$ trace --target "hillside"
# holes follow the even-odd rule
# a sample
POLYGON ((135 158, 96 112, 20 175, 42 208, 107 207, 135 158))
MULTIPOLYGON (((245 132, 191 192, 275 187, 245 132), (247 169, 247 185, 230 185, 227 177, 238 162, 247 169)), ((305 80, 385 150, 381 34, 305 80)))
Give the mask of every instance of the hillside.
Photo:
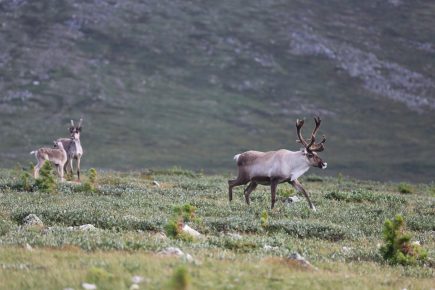
MULTIPOLYGON (((187 289, 180 287, 171 287, 170 282, 179 266, 187 270, 189 289, 406 289, 430 289, 433 285, 435 248, 433 216, 435 186, 425 184, 404 185, 340 178, 322 178, 310 175, 301 180, 310 194, 318 212, 311 211, 301 195, 301 201, 292 203, 283 202, 284 198, 297 194, 286 184, 279 185, 277 205, 270 211, 270 193, 267 187, 261 186, 253 193, 251 205, 247 206, 244 201, 242 188, 236 188, 232 202, 228 203, 227 177, 220 175, 206 175, 180 169, 124 173, 114 172, 99 172, 94 190, 87 189, 80 184, 70 182, 60 183, 57 192, 43 193, 31 186, 31 192, 23 191, 18 172, 0 169, 0 289, 80 289, 83 282, 96 284, 99 289, 131 289, 132 276, 144 277, 138 289, 187 289), (427 250, 429 259, 426 263, 412 266, 391 265, 383 260, 378 248, 383 244, 382 231, 385 220, 393 218, 400 213, 406 222, 406 231, 427 250), (168 227, 177 218, 177 208, 188 209, 187 224, 202 235, 191 240, 182 235, 171 237, 168 227), (162 251, 174 246, 190 256, 164 255, 162 251), (302 255, 311 265, 304 265, 286 257, 295 253, 302 255), (36 215, 43 224, 29 225, 25 219, 30 214, 36 215)), ((187 216, 183 210, 183 221, 187 216)))
POLYGON ((294 125, 296 118, 310 118, 318 113, 324 121, 321 132, 327 134, 327 147, 322 155, 329 165, 326 175, 339 174, 381 180, 433 181, 435 162, 433 147, 435 140, 435 42, 435 3, 428 1, 387 0, 383 1, 354 1, 350 4, 342 1, 172 1, 162 0, 132 1, 83 1, 49 0, 37 1, 0 1, 0 167, 12 167, 18 162, 26 164, 32 160, 27 152, 67 134, 69 119, 85 116, 82 140, 85 150, 82 166, 124 170, 178 166, 211 172, 235 171, 232 156, 247 149, 272 150, 281 148, 298 149, 294 125))

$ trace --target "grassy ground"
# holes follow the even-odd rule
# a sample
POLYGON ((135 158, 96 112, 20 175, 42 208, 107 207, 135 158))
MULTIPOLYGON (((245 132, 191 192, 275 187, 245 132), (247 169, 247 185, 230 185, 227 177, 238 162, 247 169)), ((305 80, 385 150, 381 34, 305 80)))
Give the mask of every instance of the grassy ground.
MULTIPOLYGON (((174 273, 180 267, 186 267, 191 289, 303 289, 430 289, 435 277, 433 266, 392 266, 384 263, 377 248, 382 242, 382 226, 385 220, 399 214, 404 216, 408 230, 428 251, 431 258, 435 256, 434 225, 434 186, 425 184, 403 185, 353 180, 341 177, 333 178, 310 176, 302 180, 310 193, 318 211, 314 213, 309 210, 305 200, 293 204, 277 203, 275 210, 270 210, 270 195, 266 187, 261 187, 253 193, 251 206, 245 206, 241 188, 237 189, 232 203, 228 203, 226 180, 230 176, 204 175, 180 169, 123 173, 113 172, 99 173, 97 192, 83 191, 82 187, 74 183, 62 183, 55 194, 19 191, 17 186, 19 182, 13 170, 1 170, 0 181, 0 289, 62 289, 68 287, 79 289, 82 282, 96 283, 99 289, 128 289, 131 285, 131 276, 138 275, 146 277, 140 288, 174 288, 174 273), (189 241, 157 236, 172 217, 174 205, 194 204, 196 219, 188 224, 202 233, 204 237, 189 241), (178 247, 193 257, 193 263, 181 258, 162 256, 157 253, 168 246, 178 247), (38 215, 44 223, 44 227, 25 228, 21 226, 23 217, 31 213, 38 215), (286 258, 293 251, 302 254, 316 269, 304 268, 286 258), (90 223, 98 228, 94 231, 71 230, 66 227, 90 223), (260 220, 264 210, 268 216, 266 224, 260 220), (32 245, 33 250, 24 249, 26 244, 32 245), (152 184, 154 180, 159 182, 160 188, 152 184), (400 193, 404 188, 411 193, 400 193)), ((279 196, 294 195, 288 185, 280 185, 279 196)))

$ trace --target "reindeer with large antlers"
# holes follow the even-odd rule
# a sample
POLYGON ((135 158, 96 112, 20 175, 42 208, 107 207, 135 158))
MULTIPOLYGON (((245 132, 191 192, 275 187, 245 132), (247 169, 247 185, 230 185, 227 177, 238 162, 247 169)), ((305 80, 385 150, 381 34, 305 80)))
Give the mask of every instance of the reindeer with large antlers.
POLYGON ((65 164, 64 169, 65 173, 68 173, 68 168, 73 176, 73 160, 76 160, 78 181, 80 181, 80 166, 81 158, 83 154, 83 151, 80 140, 80 135, 82 128, 82 124, 83 118, 80 118, 78 125, 75 125, 73 120, 71 120, 71 124, 69 130, 70 134, 70 138, 61 138, 56 140, 56 142, 61 142, 64 148, 67 153, 67 161, 65 164))
POLYGON ((297 179, 307 171, 311 166, 324 169, 328 166, 316 153, 324 150, 325 137, 324 135, 320 143, 315 144, 315 137, 321 123, 320 117, 315 117, 315 127, 308 141, 304 139, 301 133, 301 129, 304 124, 303 120, 297 120, 296 125, 299 142, 305 147, 296 152, 283 149, 276 151, 263 152, 255 151, 248 151, 234 156, 238 167, 238 175, 236 179, 228 181, 229 187, 229 200, 232 201, 232 191, 233 187, 249 183, 244 192, 246 203, 250 205, 250 195, 256 188, 258 184, 271 186, 271 207, 273 210, 276 199, 276 193, 277 185, 284 182, 288 182, 297 190, 303 193, 307 200, 311 209, 316 210, 308 194, 297 179))

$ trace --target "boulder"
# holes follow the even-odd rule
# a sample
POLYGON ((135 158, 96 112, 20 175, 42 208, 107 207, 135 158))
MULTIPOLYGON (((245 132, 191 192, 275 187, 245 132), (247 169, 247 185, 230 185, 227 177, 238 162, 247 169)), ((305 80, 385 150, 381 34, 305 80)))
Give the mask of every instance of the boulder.
POLYGON ((194 237, 198 237, 202 235, 197 231, 186 224, 185 224, 182 229, 182 231, 188 234, 189 234, 194 237))
POLYGON ((43 227, 44 225, 40 218, 37 215, 33 214, 29 214, 22 221, 24 226, 34 226, 43 227))

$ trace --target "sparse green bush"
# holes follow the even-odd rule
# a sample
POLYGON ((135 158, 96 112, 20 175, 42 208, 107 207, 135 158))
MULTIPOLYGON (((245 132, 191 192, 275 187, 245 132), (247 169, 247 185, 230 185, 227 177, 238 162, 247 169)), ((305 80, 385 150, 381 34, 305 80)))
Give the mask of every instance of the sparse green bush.
POLYGON ((278 189, 278 196, 285 198, 287 198, 294 195, 295 192, 293 188, 285 188, 281 189, 278 189))
POLYGON ((45 192, 48 193, 56 193, 57 187, 56 178, 54 175, 53 168, 51 162, 45 162, 41 169, 40 168, 39 176, 35 181, 35 185, 39 191, 45 192))
POLYGON ((268 226, 268 215, 267 210, 263 210, 263 212, 261 214, 261 225, 264 229, 265 228, 268 226))
POLYGON ((169 237, 175 238, 179 236, 182 232, 183 224, 182 220, 179 218, 177 219, 170 219, 164 228, 165 230, 166 235, 169 237))
POLYGON ((189 204, 185 204, 181 206, 176 206, 173 208, 173 212, 174 216, 181 216, 183 220, 183 222, 187 222, 195 220, 195 212, 196 208, 193 205, 189 204))
POLYGON ((409 194, 414 193, 414 187, 410 184, 402 182, 403 183, 399 183, 398 187, 398 191, 401 193, 405 194, 409 194))
POLYGON ((324 197, 328 199, 340 200, 348 202, 377 202, 381 201, 390 202, 401 202, 406 203, 406 200, 399 196, 388 194, 374 193, 376 192, 360 189, 349 191, 334 191, 327 193, 324 197))
POLYGON ((97 190, 96 185, 97 187, 97 172, 95 168, 90 168, 87 173, 87 179, 81 186, 77 188, 79 190, 77 191, 90 192, 96 192, 97 190))
POLYGON ((186 241, 193 241, 193 237, 182 230, 183 229, 184 223, 195 220, 195 207, 189 204, 186 204, 181 206, 175 206, 173 209, 173 214, 171 218, 165 226, 164 228, 167 236, 174 238, 180 239, 186 241))
POLYGON ((0 220, 0 236, 4 235, 9 232, 9 231, 11 227, 11 223, 5 220, 1 219, 0 220))
POLYGON ((383 258, 392 264, 413 265, 426 260, 427 256, 427 252, 417 243, 411 243, 411 234, 404 232, 404 221, 402 215, 397 215, 393 221, 389 220, 385 221, 383 232, 384 244, 380 249, 383 258))
POLYGON ((191 280, 188 270, 186 266, 182 265, 182 266, 177 267, 174 271, 171 281, 171 288, 175 290, 186 290, 190 288, 191 280))
POLYGON ((34 167, 32 163, 30 163, 29 168, 26 169, 19 164, 15 167, 14 174, 16 182, 15 183, 12 187, 18 190, 23 191, 33 191, 33 189, 35 181, 33 178, 33 173, 34 167))

